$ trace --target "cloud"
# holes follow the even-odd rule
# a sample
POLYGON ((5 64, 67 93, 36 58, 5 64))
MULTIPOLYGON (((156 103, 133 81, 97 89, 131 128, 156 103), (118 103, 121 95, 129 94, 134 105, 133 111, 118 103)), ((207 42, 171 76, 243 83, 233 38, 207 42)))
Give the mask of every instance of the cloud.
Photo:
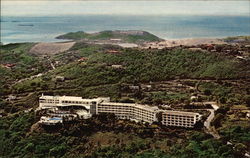
POLYGON ((4 16, 43 16, 66 15, 75 15, 98 14, 115 14, 138 15, 170 15, 175 14, 188 15, 250 15, 250 1, 79 1, 81 0, 70 1, 60 0, 62 1, 54 0, 49 1, 43 0, 38 1, 34 0, 17 1, 15 0, 2 0, 1 13, 4 16))

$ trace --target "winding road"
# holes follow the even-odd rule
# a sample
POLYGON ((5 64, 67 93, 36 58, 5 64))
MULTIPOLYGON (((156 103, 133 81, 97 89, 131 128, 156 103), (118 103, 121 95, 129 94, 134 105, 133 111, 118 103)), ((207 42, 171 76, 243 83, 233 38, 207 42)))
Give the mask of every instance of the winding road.
POLYGON ((206 128, 205 132, 212 135, 215 139, 219 139, 220 137, 214 126, 211 126, 211 122, 215 116, 215 111, 219 108, 216 102, 204 102, 204 104, 209 104, 214 108, 212 109, 208 109, 206 110, 210 112, 210 114, 207 119, 204 123, 204 125, 206 128))

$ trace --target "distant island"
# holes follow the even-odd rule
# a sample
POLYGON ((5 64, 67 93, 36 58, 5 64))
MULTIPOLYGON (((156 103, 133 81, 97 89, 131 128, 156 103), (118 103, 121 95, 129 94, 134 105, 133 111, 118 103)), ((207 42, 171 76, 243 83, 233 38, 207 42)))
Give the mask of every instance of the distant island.
POLYGON ((15 20, 10 21, 13 22, 19 22, 21 21, 15 20))
POLYGON ((150 33, 145 31, 135 30, 130 30, 124 31, 120 30, 116 30, 114 31, 103 31, 95 33, 88 33, 81 31, 76 32, 72 32, 56 37, 56 39, 61 39, 80 40, 86 40, 90 41, 99 40, 105 40, 115 42, 124 42, 133 43, 152 42, 162 41, 164 40, 150 33))
POLYGON ((32 24, 20 24, 17 26, 35 26, 32 24))

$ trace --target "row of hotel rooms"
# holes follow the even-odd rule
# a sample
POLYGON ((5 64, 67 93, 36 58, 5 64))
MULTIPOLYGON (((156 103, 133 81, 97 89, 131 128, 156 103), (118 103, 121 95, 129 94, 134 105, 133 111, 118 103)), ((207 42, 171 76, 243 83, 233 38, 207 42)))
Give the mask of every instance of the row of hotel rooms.
POLYGON ((84 99, 80 97, 64 96, 48 96, 42 95, 39 99, 39 109, 45 109, 65 107, 72 107, 76 106, 84 107, 88 111, 88 115, 100 114, 101 113, 110 113, 114 114, 120 119, 127 119, 139 122, 146 122, 150 124, 158 121, 157 114, 161 114, 160 116, 162 121, 160 122, 164 125, 169 126, 176 126, 190 128, 194 127, 195 123, 200 120, 201 116, 199 113, 187 112, 167 110, 160 110, 158 107, 154 106, 142 105, 134 103, 122 103, 110 102, 110 98, 104 98, 84 99))

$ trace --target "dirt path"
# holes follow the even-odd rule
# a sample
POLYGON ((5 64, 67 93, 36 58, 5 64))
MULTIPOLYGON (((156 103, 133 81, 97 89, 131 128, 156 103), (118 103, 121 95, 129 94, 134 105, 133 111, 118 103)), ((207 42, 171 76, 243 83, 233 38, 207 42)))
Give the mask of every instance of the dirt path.
POLYGON ((12 86, 17 85, 15 84, 19 83, 29 80, 42 76, 44 73, 39 73, 39 74, 31 76, 30 77, 21 79, 13 83, 12 86))
POLYGON ((54 71, 55 67, 51 60, 50 59, 49 57, 48 60, 49 61, 51 66, 54 71))

